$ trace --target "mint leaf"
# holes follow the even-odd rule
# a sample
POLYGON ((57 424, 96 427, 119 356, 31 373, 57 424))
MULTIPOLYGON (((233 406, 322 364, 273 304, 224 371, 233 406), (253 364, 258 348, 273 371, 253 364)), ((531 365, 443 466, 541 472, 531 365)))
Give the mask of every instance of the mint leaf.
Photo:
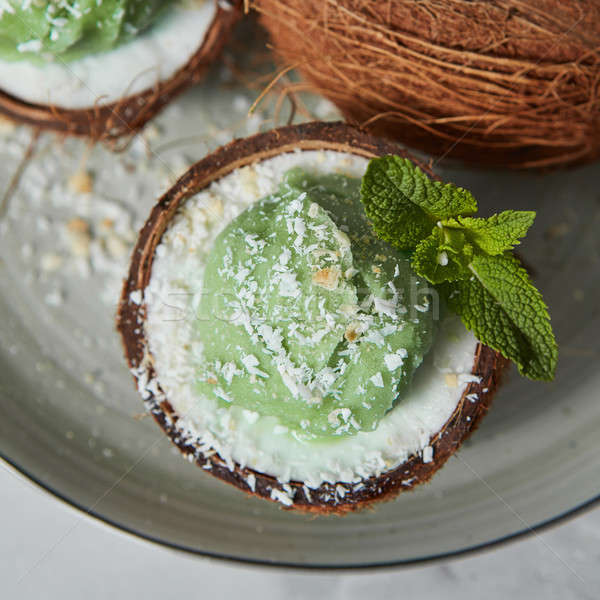
POLYGON ((553 379, 557 361, 558 353, 546 306, 539 291, 532 284, 527 273, 516 258, 509 255, 490 256, 475 254, 469 267, 473 276, 469 279, 442 284, 442 289, 450 307, 460 315, 467 328, 471 330, 480 341, 498 351, 517 364, 521 374, 533 379, 549 381, 553 379))
POLYGON ((510 210, 485 218, 459 217, 443 221, 444 227, 465 229, 470 240, 486 253, 494 255, 502 254, 520 244, 519 238, 524 237, 534 221, 536 215, 535 211, 514 211, 510 210))
POLYGON ((436 222, 443 219, 473 214, 477 211, 477 204, 473 196, 467 191, 452 184, 444 184, 432 180, 408 159, 390 155, 371 160, 361 183, 361 201, 378 237, 401 249, 413 250, 419 242, 430 234, 436 222))
POLYGON ((436 227, 431 235, 420 242, 417 246, 412 258, 412 266, 415 272, 434 284, 467 278, 471 276, 468 266, 473 256, 473 247, 467 242, 464 233, 458 230, 446 230, 436 227))

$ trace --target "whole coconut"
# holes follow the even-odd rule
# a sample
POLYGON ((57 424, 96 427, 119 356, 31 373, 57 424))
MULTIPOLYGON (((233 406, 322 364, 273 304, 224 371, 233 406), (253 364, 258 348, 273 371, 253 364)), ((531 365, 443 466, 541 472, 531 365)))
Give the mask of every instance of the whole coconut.
POLYGON ((600 155, 600 0, 302 0, 254 0, 253 5, 261 14, 262 23, 268 29, 277 52, 287 63, 295 65, 312 87, 335 103, 349 121, 439 156, 453 156, 473 163, 524 168, 564 165, 588 161, 600 155))

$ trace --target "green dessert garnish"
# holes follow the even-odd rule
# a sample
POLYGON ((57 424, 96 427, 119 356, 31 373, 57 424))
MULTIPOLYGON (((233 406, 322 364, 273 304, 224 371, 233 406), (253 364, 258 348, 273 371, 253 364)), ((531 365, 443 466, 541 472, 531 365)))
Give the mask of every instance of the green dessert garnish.
POLYGON ((435 327, 429 284, 412 271, 409 254, 394 248, 374 236, 360 201, 360 180, 339 175, 313 176, 297 168, 287 173, 277 193, 257 202, 232 221, 219 235, 207 263, 197 325, 205 359, 196 384, 203 393, 215 398, 222 407, 237 405, 265 416, 274 416, 298 437, 309 438, 351 434, 373 430, 409 385, 414 372, 431 346, 435 327))
POLYGON ((0 58, 7 60, 26 60, 41 62, 58 59, 64 62, 80 58, 86 55, 108 50, 130 39, 150 26, 172 2, 171 0, 33 0, 26 2, 19 0, 7 0, 0 5, 0 58))
POLYGON ((536 214, 531 211, 506 211, 488 218, 471 217, 477 210, 477 203, 469 192, 453 185, 435 182, 408 160, 395 155, 371 160, 362 181, 361 196, 367 214, 377 235, 399 249, 413 252, 412 265, 416 272, 434 284, 448 303, 478 339, 515 363, 522 375, 538 380, 552 380, 556 369, 558 350, 545 303, 512 250, 533 223, 536 214))

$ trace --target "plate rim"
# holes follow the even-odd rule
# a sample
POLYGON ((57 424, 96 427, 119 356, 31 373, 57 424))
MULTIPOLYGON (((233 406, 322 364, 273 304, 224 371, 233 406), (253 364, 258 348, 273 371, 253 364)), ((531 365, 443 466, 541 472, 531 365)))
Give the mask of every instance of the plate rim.
POLYGON ((302 564, 289 561, 270 560, 243 557, 205 550, 201 550, 144 533, 108 517, 93 509, 87 508, 30 472, 0 450, 0 460, 8 469, 24 477, 42 491, 91 521, 104 524, 112 530, 157 546, 198 558, 217 559, 223 563, 275 569, 292 569, 300 571, 321 572, 348 572, 354 570, 365 572, 369 570, 403 569, 440 563, 444 561, 463 558, 494 550, 520 540, 531 538, 590 511, 600 506, 600 493, 588 500, 555 516, 501 537, 456 550, 416 558, 386 561, 378 561, 371 563, 362 562, 342 565, 317 563, 302 564))

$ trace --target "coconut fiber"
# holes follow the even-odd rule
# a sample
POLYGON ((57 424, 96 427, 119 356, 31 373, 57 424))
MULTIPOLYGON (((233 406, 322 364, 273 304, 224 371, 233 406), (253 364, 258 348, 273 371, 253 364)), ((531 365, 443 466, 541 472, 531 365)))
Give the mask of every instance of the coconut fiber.
POLYGON ((439 156, 457 157, 472 163, 526 168, 565 165, 589 161, 600 155, 600 0, 302 0, 254 0, 253 7, 258 10, 278 53, 287 65, 295 65, 309 85, 335 103, 349 122, 439 156))

